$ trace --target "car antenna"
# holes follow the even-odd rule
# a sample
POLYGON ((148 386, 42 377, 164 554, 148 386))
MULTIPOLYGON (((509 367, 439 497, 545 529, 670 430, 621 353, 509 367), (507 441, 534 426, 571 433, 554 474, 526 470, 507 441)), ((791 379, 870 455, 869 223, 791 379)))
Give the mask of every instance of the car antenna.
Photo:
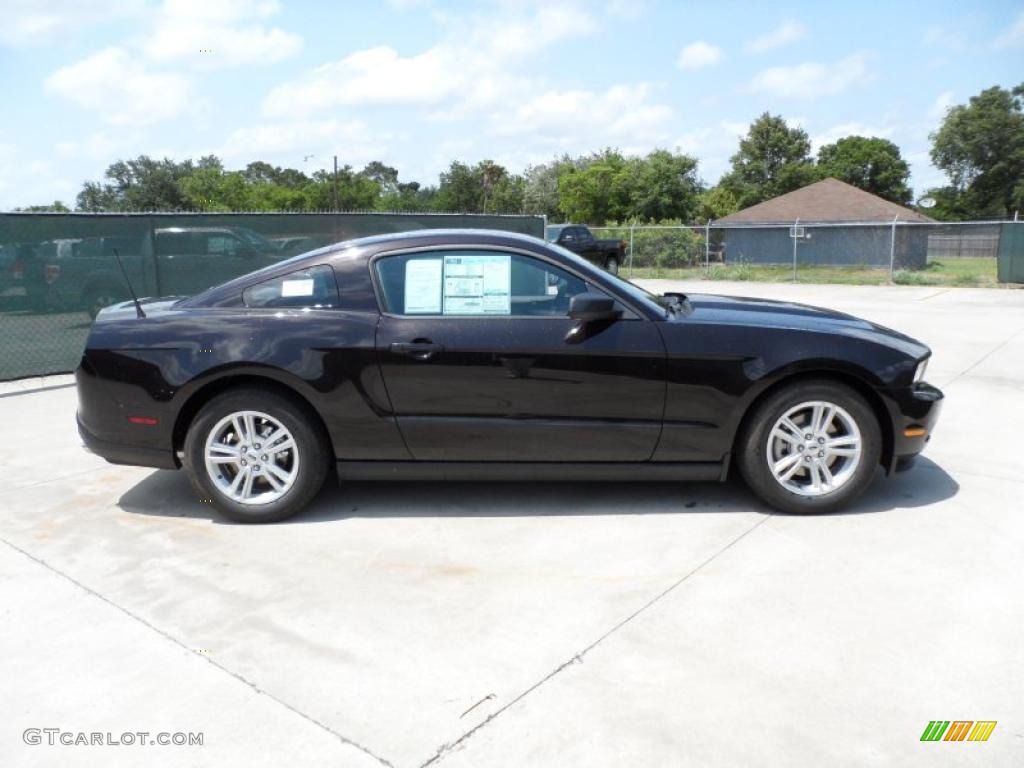
POLYGON ((135 307, 138 318, 146 318, 146 317, 138 298, 133 289, 122 261, 117 248, 113 248, 112 250, 124 278, 135 307))

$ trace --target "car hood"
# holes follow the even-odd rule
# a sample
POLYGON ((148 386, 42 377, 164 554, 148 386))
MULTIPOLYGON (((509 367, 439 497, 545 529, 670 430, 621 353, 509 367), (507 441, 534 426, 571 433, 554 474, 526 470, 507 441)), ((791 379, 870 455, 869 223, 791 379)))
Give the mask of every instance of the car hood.
POLYGON ((926 345, 902 333, 845 313, 804 304, 749 297, 740 297, 705 294, 687 294, 689 311, 677 314, 672 318, 679 321, 754 326, 762 328, 778 328, 832 334, 886 344, 917 359, 931 353, 926 345))

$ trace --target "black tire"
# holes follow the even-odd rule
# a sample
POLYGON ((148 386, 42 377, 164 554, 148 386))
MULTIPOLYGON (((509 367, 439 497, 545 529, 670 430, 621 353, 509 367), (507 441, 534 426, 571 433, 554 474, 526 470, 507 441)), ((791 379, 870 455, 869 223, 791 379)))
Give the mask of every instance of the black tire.
POLYGON ((606 257, 604 266, 606 271, 612 274, 618 274, 619 266, 620 262, 618 256, 614 255, 610 255, 606 257))
POLYGON ((207 500, 227 518, 240 523, 265 523, 283 520, 296 514, 310 502, 323 486, 332 459, 326 438, 306 407, 279 394, 246 387, 229 390, 211 399, 199 412, 190 426, 185 439, 183 463, 193 486, 202 500, 207 500), (242 504, 232 499, 219 489, 207 472, 204 453, 207 436, 223 418, 238 411, 259 411, 279 421, 291 434, 295 443, 295 451, 301 459, 293 484, 279 499, 262 504, 242 504))
POLYGON ((849 386, 831 380, 805 380, 784 387, 759 404, 746 421, 746 426, 736 447, 736 458, 741 473, 748 486, 762 501, 783 512, 799 514, 812 514, 833 512, 850 504, 870 485, 879 464, 882 447, 882 434, 876 415, 864 398, 849 386), (847 480, 834 490, 815 496, 805 496, 787 489, 774 475, 769 465, 768 454, 770 434, 779 419, 791 409, 807 401, 821 401, 834 404, 845 410, 860 431, 861 453, 859 461, 847 480))

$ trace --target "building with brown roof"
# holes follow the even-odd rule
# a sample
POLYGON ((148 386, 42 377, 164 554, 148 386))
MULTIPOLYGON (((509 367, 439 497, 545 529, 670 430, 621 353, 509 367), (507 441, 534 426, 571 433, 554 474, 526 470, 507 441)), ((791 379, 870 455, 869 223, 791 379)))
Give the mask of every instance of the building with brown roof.
POLYGON ((891 223, 894 219, 910 222, 934 222, 931 218, 913 210, 892 202, 835 178, 830 177, 823 180, 752 206, 718 220, 721 224, 762 223, 791 223, 798 219, 802 222, 816 223, 861 222, 880 222, 891 223))
POLYGON ((792 263, 795 240, 798 263, 858 266, 887 266, 891 254, 899 267, 922 267, 927 261, 928 227, 907 225, 935 223, 932 218, 831 177, 716 220, 713 227, 724 230, 727 261, 769 264, 792 263), (895 252, 893 255, 893 221, 907 224, 896 228, 895 252))

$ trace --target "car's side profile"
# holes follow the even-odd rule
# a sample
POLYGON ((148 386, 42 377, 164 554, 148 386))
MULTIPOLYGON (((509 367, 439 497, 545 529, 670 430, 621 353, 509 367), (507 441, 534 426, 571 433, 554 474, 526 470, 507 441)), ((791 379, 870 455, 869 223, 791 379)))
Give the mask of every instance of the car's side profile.
POLYGON ((561 248, 527 236, 476 230, 429 230, 350 241, 289 259, 184 300, 140 302, 145 318, 128 302, 102 311, 92 329, 77 374, 80 431, 88 448, 113 462, 187 470, 198 492, 232 519, 249 522, 275 521, 296 513, 316 494, 330 470, 345 479, 654 480, 724 480, 734 463, 760 499, 787 512, 825 512, 843 507, 865 489, 880 466, 886 473, 908 466, 925 445, 940 410, 942 393, 921 380, 930 350, 908 337, 837 312, 757 299, 649 294, 561 248))

